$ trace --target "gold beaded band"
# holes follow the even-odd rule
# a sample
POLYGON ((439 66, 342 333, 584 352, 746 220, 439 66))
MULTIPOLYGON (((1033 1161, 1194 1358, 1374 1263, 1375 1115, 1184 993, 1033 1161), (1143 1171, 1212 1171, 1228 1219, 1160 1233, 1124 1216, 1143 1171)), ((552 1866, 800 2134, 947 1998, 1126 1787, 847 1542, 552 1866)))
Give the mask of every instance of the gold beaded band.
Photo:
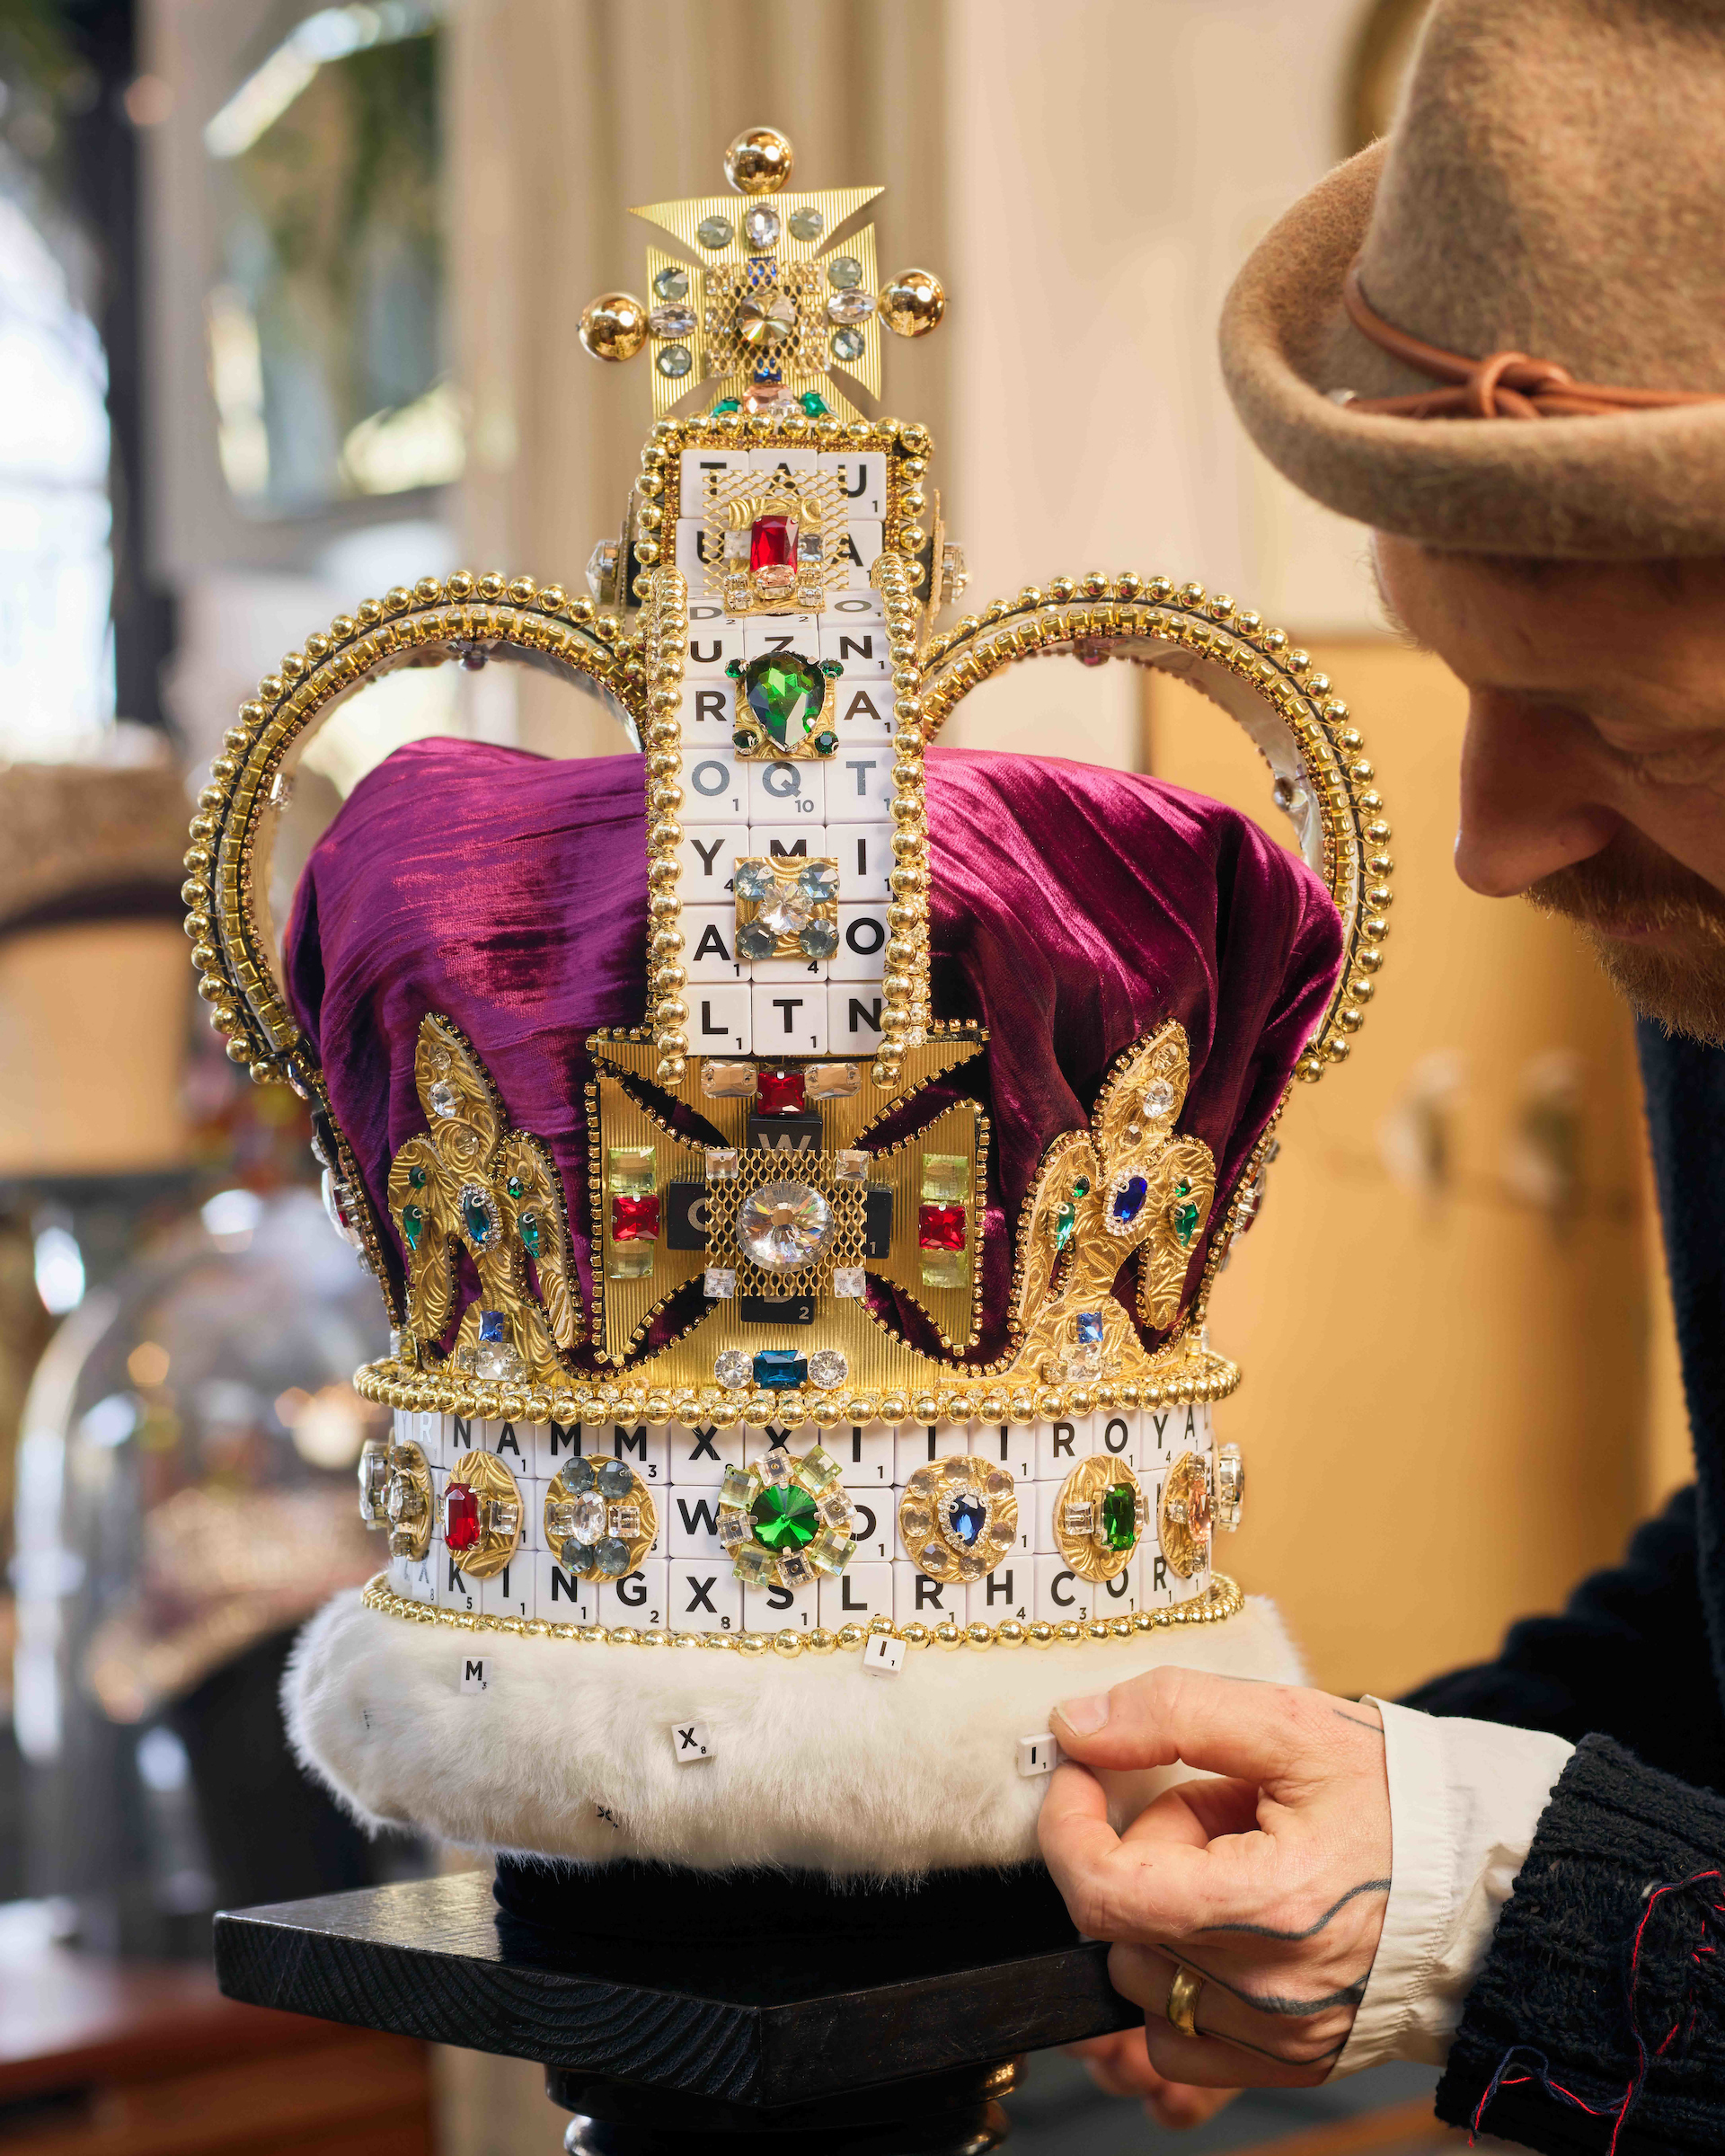
POLYGON ((1062 1622, 1003 1621, 997 1624, 943 1622, 933 1627, 912 1621, 898 1626, 880 1616, 866 1626, 766 1632, 709 1632, 580 1625, 436 1608, 394 1594, 379 1573, 363 1591, 363 1606, 383 1614, 473 1632, 494 1632, 597 1645, 712 1649, 757 1658, 770 1653, 783 1658, 861 1652, 871 1636, 889 1636, 914 1650, 926 1648, 987 1649, 1120 1640, 1172 1627, 1219 1623, 1243 1612, 1245 1594, 1230 1577, 1214 1573, 1207 1589, 1180 1604, 1114 1618, 1062 1622))

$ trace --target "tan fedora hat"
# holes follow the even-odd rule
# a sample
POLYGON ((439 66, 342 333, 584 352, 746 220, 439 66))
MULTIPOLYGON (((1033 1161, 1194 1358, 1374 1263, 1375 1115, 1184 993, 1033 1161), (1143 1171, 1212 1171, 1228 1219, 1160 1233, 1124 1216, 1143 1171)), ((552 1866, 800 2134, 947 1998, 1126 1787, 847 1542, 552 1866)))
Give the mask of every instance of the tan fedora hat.
POLYGON ((1606 560, 1725 553, 1725 0, 1439 0, 1425 28, 1392 136, 1339 168, 1281 218, 1243 267, 1225 308, 1220 332, 1224 373, 1241 418, 1263 452, 1301 490, 1348 517, 1446 548, 1606 560))

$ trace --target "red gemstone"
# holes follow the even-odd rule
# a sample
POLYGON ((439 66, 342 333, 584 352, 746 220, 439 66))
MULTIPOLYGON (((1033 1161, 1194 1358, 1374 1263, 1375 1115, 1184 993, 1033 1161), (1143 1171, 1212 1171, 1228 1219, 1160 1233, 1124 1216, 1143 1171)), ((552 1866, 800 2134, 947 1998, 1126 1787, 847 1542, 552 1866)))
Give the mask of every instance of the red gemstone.
POLYGON ((660 1199, 657 1194, 639 1197, 615 1196, 612 1199, 612 1239, 614 1242, 656 1241, 659 1233, 660 1199))
POLYGON ((750 544, 750 570, 756 573, 765 569, 794 567, 798 531, 798 520, 786 515, 768 515, 756 518, 751 526, 750 544))
POLYGON ((918 1249, 961 1252, 965 1246, 966 1210, 962 1205, 924 1205, 919 1207, 917 1225, 918 1249))
POLYGON ((464 1482, 452 1481, 447 1487, 445 1498, 445 1541, 451 1551, 464 1551, 479 1542, 482 1533, 480 1499, 474 1489, 464 1482))
POLYGON ((761 1070, 756 1078, 756 1113, 763 1115, 801 1113, 806 1106, 805 1080, 802 1072, 796 1070, 761 1070))

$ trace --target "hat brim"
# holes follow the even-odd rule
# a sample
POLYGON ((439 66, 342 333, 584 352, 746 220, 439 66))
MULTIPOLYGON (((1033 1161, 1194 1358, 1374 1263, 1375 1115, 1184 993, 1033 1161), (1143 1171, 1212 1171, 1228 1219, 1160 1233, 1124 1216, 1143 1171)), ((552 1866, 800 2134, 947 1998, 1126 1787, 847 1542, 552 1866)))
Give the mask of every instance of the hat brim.
POLYGON ((1381 141, 1337 169, 1281 217, 1240 271, 1225 307, 1219 331, 1223 372, 1240 419, 1269 461, 1306 494, 1345 517, 1441 548, 1549 558, 1643 559, 1725 554, 1725 402, 1586 419, 1412 420, 1358 412, 1331 393, 1374 396, 1432 387, 1380 351, 1356 331, 1342 307, 1343 278, 1366 241, 1388 144, 1381 141))

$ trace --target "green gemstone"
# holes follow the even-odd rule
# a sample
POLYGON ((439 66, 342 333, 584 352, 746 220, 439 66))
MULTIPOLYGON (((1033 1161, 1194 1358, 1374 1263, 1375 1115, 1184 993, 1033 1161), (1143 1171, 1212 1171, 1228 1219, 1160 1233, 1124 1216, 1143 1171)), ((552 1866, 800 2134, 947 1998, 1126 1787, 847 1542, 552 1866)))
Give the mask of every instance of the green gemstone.
POLYGON ((493 1232, 491 1215, 476 1194, 467 1193, 463 1197, 463 1215, 470 1237, 475 1245, 483 1245, 490 1240, 493 1232))
POLYGON ((740 411, 740 401, 736 399, 723 399, 715 403, 712 409, 711 416, 740 411))
POLYGON ((538 1216, 531 1212, 518 1216, 518 1228, 521 1241, 530 1256, 537 1258, 541 1248, 541 1228, 538 1216))
POLYGON ((1198 1229, 1200 1216, 1200 1207, 1190 1197, 1190 1183, 1183 1179, 1176 1184, 1176 1202, 1172 1210, 1172 1221, 1178 1241, 1182 1248, 1190 1247, 1198 1229))
POLYGON ((1087 1178, 1080 1177, 1075 1182, 1072 1188, 1072 1196, 1075 1200, 1082 1200, 1090 1194, 1091 1186, 1087 1178))
POLYGON ((1052 1216, 1052 1233, 1056 1253, 1064 1250, 1071 1241, 1075 1230, 1075 1206, 1069 1201, 1065 1201, 1057 1206, 1052 1216))
POLYGON ((746 663, 739 680, 748 711, 778 747, 793 747, 814 731, 826 701, 826 681, 818 665, 797 653, 765 655, 746 663))
POLYGON ((425 1171, 422 1167, 413 1166, 409 1169, 408 1180, 411 1188, 417 1190, 421 1190, 426 1188, 427 1179, 425 1171))
POLYGON ((800 1551, 812 1541, 821 1526, 814 1496, 794 1484, 765 1486, 750 1507, 756 1539, 768 1550, 780 1554, 800 1551))
POLYGON ((814 745, 817 754, 824 757, 836 754, 838 745, 837 737, 830 731, 824 731, 815 737, 814 745))
POLYGON ((424 1226, 424 1216, 420 1207, 409 1203, 402 1208, 402 1231, 410 1250, 418 1251, 424 1226))
POLYGON ((524 1187, 518 1179, 512 1175, 508 1179, 506 1187, 509 1196, 513 1199, 519 1199, 524 1194, 524 1187))
MULTIPOLYGON (((805 414, 810 418, 828 416, 829 409, 826 402, 816 392, 801 393, 798 400, 805 414)), ((717 406, 714 410, 735 409, 735 404, 717 406)), ((793 229, 796 222, 794 215, 792 220, 793 229)))
POLYGON ((1108 1489, 1101 1500, 1101 1514, 1103 1538, 1108 1548, 1115 1551, 1130 1551, 1137 1540, 1136 1493, 1130 1484, 1118 1483, 1108 1489))

